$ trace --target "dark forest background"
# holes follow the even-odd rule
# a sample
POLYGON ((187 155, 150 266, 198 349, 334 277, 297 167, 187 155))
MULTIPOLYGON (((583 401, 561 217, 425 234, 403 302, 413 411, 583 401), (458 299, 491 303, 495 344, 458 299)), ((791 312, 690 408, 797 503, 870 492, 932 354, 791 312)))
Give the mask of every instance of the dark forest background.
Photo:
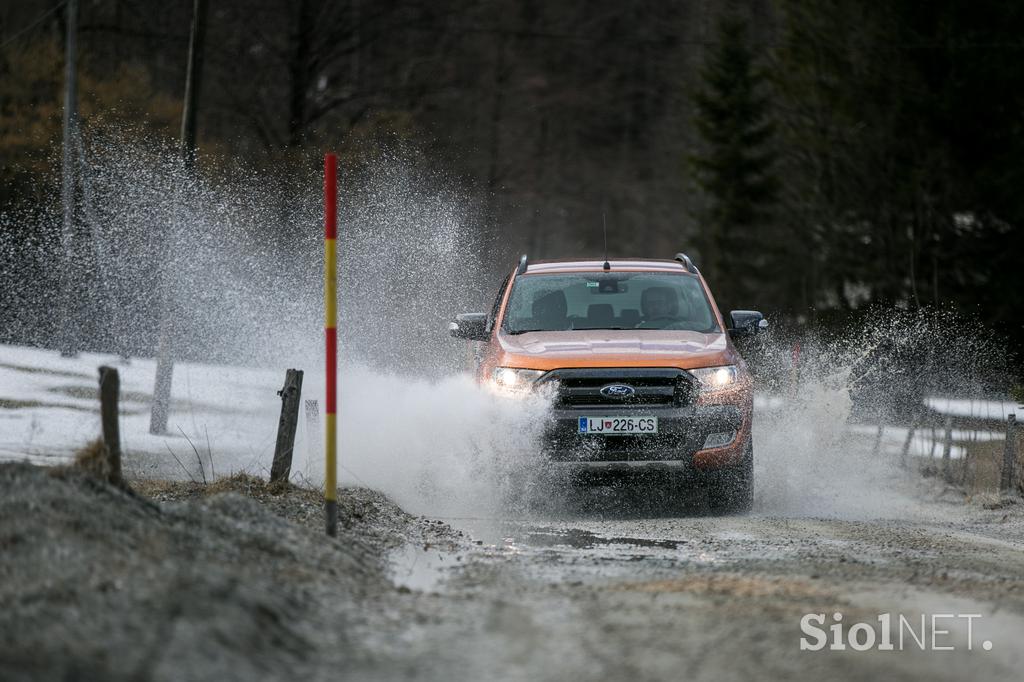
MULTIPOLYGON (((326 147, 354 157, 399 139, 481 198, 481 229, 501 235, 492 267, 503 270, 520 251, 536 258, 601 255, 603 217, 607 217, 611 255, 665 257, 685 249, 704 270, 723 307, 754 307, 788 320, 829 323, 878 306, 951 308, 1006 335, 1017 349, 1024 340, 1024 4, 1007 0, 861 2, 601 0, 210 0, 198 129, 200 172, 229 158, 255 168, 315 171, 326 147)), ((84 129, 127 122, 136 135, 178 136, 192 1, 82 0, 80 10, 80 107, 84 129)), ((52 163, 59 153, 63 73, 63 16, 60 1, 1 0, 0 16, 0 214, 59 203, 60 185, 52 163)), ((32 223, 3 223, 0 227, 31 241, 32 223)))

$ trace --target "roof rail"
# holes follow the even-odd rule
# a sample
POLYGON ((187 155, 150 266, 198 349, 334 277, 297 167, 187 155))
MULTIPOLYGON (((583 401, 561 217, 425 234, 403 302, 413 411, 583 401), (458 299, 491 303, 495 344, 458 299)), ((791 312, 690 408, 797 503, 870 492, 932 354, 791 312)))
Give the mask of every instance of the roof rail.
POLYGON ((680 252, 674 256, 674 260, 681 262, 688 271, 694 274, 699 274, 699 271, 690 258, 685 254, 680 252))
POLYGON ((527 271, 528 263, 527 255, 523 254, 520 258, 518 266, 516 270, 516 275, 521 275, 527 271))

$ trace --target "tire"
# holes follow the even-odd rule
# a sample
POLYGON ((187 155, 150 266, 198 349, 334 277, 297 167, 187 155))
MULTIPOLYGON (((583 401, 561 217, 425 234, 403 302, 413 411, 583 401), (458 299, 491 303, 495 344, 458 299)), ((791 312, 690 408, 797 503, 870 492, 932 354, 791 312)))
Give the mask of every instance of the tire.
POLYGON ((751 511, 753 503, 754 481, 753 458, 753 446, 751 437, 747 442, 744 452, 743 459, 740 464, 722 471, 715 482, 709 486, 708 493, 709 504, 714 511, 729 513, 742 513, 751 511))

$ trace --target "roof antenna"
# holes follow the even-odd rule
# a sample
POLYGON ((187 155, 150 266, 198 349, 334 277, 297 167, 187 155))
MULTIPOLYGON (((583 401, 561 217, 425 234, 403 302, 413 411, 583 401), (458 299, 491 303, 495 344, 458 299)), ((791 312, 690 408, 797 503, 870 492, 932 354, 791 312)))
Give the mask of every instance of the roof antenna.
POLYGON ((605 260, 603 266, 603 270, 608 271, 611 269, 608 259, 607 232, 607 226, 606 211, 603 211, 602 215, 603 217, 604 239, 604 248, 605 260))

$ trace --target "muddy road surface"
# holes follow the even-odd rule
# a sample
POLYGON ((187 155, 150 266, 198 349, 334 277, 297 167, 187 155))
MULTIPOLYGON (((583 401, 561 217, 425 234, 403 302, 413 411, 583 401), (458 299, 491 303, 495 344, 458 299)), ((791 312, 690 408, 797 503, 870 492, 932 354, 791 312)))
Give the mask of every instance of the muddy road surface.
POLYGON ((697 512, 678 518, 621 517, 596 519, 584 515, 540 522, 450 521, 482 544, 460 555, 407 548, 395 555, 395 576, 400 584, 438 594, 438 627, 424 627, 416 633, 425 659, 449 647, 462 652, 479 672, 488 665, 513 677, 558 679, 577 675, 592 679, 1000 679, 1024 679, 1024 525, 1019 505, 989 510, 933 502, 933 522, 888 518, 853 520, 775 517, 761 513, 713 518, 697 512), (800 621, 808 614, 821 614, 819 636, 803 633, 800 621), (832 649, 836 613, 841 614, 845 649, 832 649), (891 650, 881 650, 883 614, 889 614, 891 650), (857 650, 849 644, 849 628, 862 621, 869 625, 856 628, 857 650), (801 650, 802 636, 813 649, 801 650))
POLYGON ((131 495, 75 471, 0 464, 0 680, 337 680, 624 680, 834 679, 839 680, 1021 680, 1024 663, 1024 512, 1020 503, 984 506, 953 494, 925 491, 918 496, 915 515, 865 514, 860 519, 778 515, 764 509, 742 516, 710 516, 699 508, 662 513, 577 509, 528 519, 411 517, 378 493, 352 488, 341 497, 341 532, 336 540, 323 539, 318 494, 298 488, 276 489, 245 477, 209 485, 137 482, 131 495), (817 636, 802 631, 801 622, 820 613, 817 636))

